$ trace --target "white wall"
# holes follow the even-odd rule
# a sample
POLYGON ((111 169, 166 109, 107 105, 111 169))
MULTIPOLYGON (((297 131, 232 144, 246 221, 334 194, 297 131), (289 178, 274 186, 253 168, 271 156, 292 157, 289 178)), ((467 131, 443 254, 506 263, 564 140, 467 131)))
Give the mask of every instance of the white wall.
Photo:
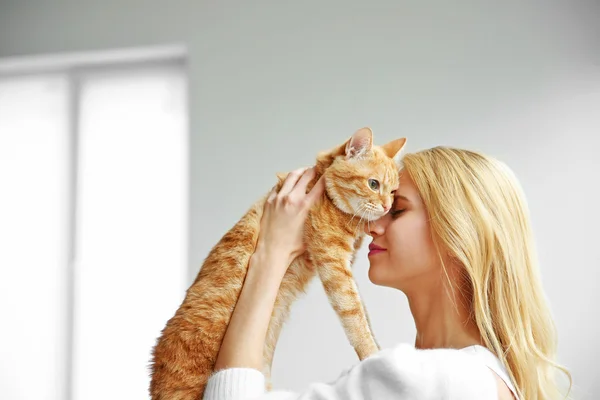
MULTIPOLYGON (((191 275, 195 274, 208 250, 262 192, 272 185, 275 172, 310 164, 315 153, 338 143, 364 124, 374 128, 377 142, 407 135, 411 150, 442 144, 482 150, 507 162, 520 178, 530 201, 541 257, 543 278, 555 314, 560 336, 559 359, 572 370, 580 399, 600 395, 595 363, 600 353, 594 343, 600 332, 599 294, 595 288, 600 276, 600 257, 597 251, 600 193, 597 187, 600 158, 596 154, 600 145, 600 6, 594 0, 478 2, 371 1, 369 5, 358 1, 249 2, 117 1, 58 2, 5 0, 0 5, 0 57, 20 55, 184 42, 190 50, 191 152, 191 275)), ((310 381, 334 379, 342 368, 356 360, 318 284, 298 303, 282 336, 275 363, 275 386, 300 389, 310 381)), ((364 253, 355 269, 379 342, 387 346, 399 341, 413 341, 414 327, 403 295, 370 285, 366 275, 367 262, 364 253)))

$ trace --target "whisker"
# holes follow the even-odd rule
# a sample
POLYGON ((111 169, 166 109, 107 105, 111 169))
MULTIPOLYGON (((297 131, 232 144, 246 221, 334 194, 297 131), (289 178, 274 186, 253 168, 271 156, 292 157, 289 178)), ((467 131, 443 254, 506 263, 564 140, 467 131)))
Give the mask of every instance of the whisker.
POLYGON ((361 203, 358 208, 354 213, 351 219, 347 222, 346 227, 350 224, 360 211, 365 207, 365 203, 361 203))
POLYGON ((374 216, 376 212, 380 211, 379 210, 378 207, 371 203, 369 203, 368 206, 368 213, 367 224, 369 231, 370 229, 370 222, 374 216))
POLYGON ((359 210, 362 210, 360 219, 357 224, 355 228, 353 233, 355 237, 357 234, 357 230, 360 228, 362 221, 364 213, 364 207, 359 207, 359 210))
MULTIPOLYGON (((361 216, 361 220, 358 226, 357 225, 357 229, 359 229, 365 224, 362 222, 365 216, 365 214, 369 211, 365 208, 361 216)), ((355 236, 357 233, 358 232, 355 232, 355 236)))
POLYGON ((360 212, 360 211, 363 206, 363 204, 360 204, 358 208, 353 214, 351 218, 348 222, 348 224, 352 222, 355 217, 356 217, 358 212, 360 212))

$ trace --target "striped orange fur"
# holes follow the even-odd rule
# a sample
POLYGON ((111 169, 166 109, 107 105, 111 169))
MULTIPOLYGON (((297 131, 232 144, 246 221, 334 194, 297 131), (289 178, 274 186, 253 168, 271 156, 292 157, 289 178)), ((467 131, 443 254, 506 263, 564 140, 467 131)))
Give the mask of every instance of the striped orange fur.
MULTIPOLYGON (((362 303, 351 270, 355 255, 362 242, 364 224, 383 216, 392 205, 393 193, 399 184, 398 173, 401 152, 406 139, 398 139, 383 146, 373 146, 371 129, 363 127, 342 145, 318 155, 315 169, 316 176, 309 186, 308 191, 321 176, 325 174, 326 189, 322 200, 311 209, 305 225, 306 252, 291 263, 282 281, 271 319, 264 347, 264 374, 270 382, 270 370, 277 341, 292 304, 305 290, 310 280, 317 274, 321 280, 331 305, 339 317, 349 341, 361 360, 378 351, 365 308, 362 303)), ((242 287, 250 258, 255 250, 266 194, 236 223, 210 251, 198 275, 175 314, 167 323, 153 350, 150 393, 153 400, 201 400, 208 379, 212 373, 221 343, 242 287)), ((278 188, 283 182, 284 176, 279 175, 278 188)))

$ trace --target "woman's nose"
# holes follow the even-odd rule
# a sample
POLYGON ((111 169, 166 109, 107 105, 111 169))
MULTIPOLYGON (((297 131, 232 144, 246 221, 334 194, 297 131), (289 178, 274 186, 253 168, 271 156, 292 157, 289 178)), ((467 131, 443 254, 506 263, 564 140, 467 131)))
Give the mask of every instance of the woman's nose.
POLYGON ((364 232, 368 235, 374 237, 383 235, 385 231, 385 222, 384 220, 386 219, 387 215, 374 221, 372 221, 364 224, 364 232))

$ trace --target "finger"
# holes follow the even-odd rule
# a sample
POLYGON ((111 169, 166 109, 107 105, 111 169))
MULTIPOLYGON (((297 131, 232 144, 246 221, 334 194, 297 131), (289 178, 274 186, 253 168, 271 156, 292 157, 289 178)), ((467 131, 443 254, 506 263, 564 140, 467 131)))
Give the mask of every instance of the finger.
POLYGON ((278 193, 277 186, 278 188, 278 184, 276 184, 271 190, 268 196, 267 197, 267 203, 272 203, 276 197, 278 193))
POLYGON ((283 197, 287 196, 291 192, 302 175, 306 168, 302 168, 293 171, 289 173, 284 182, 282 187, 279 192, 279 196, 283 197))
POLYGON ((309 207, 316 203, 322 196, 324 193, 326 188, 326 184, 324 175, 322 175, 315 184, 311 190, 308 194, 306 198, 309 207))
POLYGON ((314 179, 316 172, 313 166, 313 168, 306 169, 296 184, 293 190, 294 194, 303 197, 306 195, 306 189, 309 183, 314 179))

